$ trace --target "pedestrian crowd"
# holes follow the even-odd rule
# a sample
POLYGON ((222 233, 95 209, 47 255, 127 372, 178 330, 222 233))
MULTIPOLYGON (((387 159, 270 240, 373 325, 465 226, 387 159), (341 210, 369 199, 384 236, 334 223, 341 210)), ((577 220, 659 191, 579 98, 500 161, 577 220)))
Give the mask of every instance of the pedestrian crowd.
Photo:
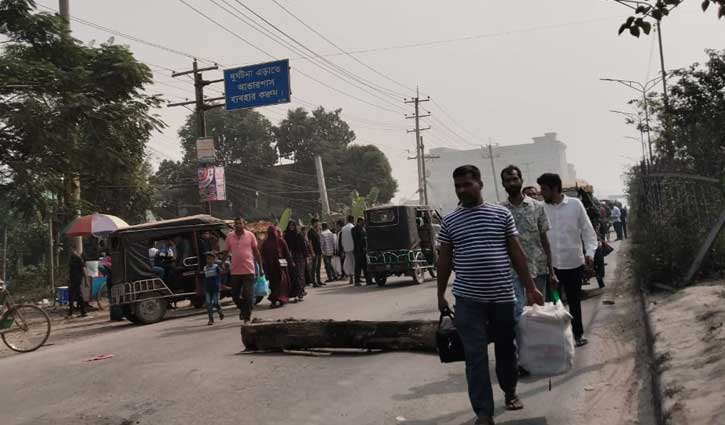
POLYGON ((625 238, 627 210, 617 203, 601 203, 600 214, 589 212, 580 199, 563 193, 561 176, 551 173, 542 174, 536 181, 540 190, 533 186, 524 186, 524 176, 519 167, 512 165, 501 170, 501 182, 508 196, 500 205, 484 202, 481 193, 483 183, 479 169, 471 164, 456 168, 453 174, 454 188, 460 202, 458 208, 443 218, 438 238, 440 243, 437 271, 439 308, 442 314, 453 313, 446 296, 449 277, 456 271, 451 292, 455 299, 454 323, 463 345, 470 402, 477 417, 476 424, 493 424, 494 404, 488 362, 487 343, 494 342, 497 381, 505 396, 505 409, 518 410, 524 407, 516 391, 518 378, 526 376, 530 373, 518 366, 517 340, 518 326, 526 305, 562 300, 568 306, 576 348, 587 344, 582 319, 582 286, 589 275, 596 275, 600 287, 604 287, 603 258, 611 249, 607 242, 608 235, 603 228, 611 222, 618 240, 625 238))

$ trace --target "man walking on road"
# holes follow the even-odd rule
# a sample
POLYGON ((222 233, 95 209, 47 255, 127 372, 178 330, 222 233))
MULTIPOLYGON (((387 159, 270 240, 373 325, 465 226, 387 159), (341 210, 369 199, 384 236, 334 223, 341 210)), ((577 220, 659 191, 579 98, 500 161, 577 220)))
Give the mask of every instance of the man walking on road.
POLYGON ((259 251, 256 238, 254 234, 244 228, 244 220, 240 217, 234 218, 234 232, 228 233, 225 243, 225 251, 231 258, 231 265, 230 270, 231 278, 230 282, 232 289, 232 298, 235 304, 240 310, 239 318, 246 324, 250 322, 253 305, 253 292, 256 275, 255 264, 255 260, 260 265, 259 270, 263 276, 263 265, 259 251))
POLYGON ((616 236, 616 241, 619 241, 623 239, 622 223, 621 218, 621 211, 617 204, 614 204, 611 210, 611 221, 615 230, 616 236))
POLYGON ((341 243, 344 253, 344 261, 343 268, 344 272, 349 278, 349 283, 352 285, 355 268, 355 261, 354 252, 355 246, 352 234, 352 231, 354 227, 354 216, 348 214, 347 219, 347 224, 341 229, 340 234, 341 243))
POLYGON ((352 235, 354 243, 354 270, 354 283, 356 287, 361 285, 360 277, 361 271, 366 281, 366 285, 370 285, 372 282, 368 274, 367 267, 367 260, 366 256, 367 246, 366 233, 364 219, 360 216, 357 221, 357 225, 352 230, 352 235))
POLYGON ((322 231, 320 235, 321 241, 321 250, 324 262, 324 264, 327 276, 327 282, 332 282, 338 280, 337 274, 332 264, 332 260, 336 250, 337 240, 336 236, 329 228, 328 223, 322 223, 322 231))
POLYGON ((585 264, 587 268, 593 268, 593 257, 598 245, 597 237, 583 205, 579 199, 569 197, 562 193, 562 182, 558 174, 545 173, 536 181, 541 187, 541 193, 545 200, 544 208, 551 227, 548 233, 548 239, 550 243, 553 267, 560 284, 564 288, 572 319, 573 331, 577 348, 589 343, 584 336, 581 307, 581 289, 585 264), (584 245, 584 254, 582 248, 582 241, 584 245))
POLYGON ((477 416, 476 424, 492 425, 494 409, 493 393, 489 373, 487 342, 491 339, 495 342, 496 370, 498 382, 505 395, 506 410, 518 410, 524 408, 516 393, 517 377, 517 358, 514 340, 514 306, 515 298, 510 269, 513 266, 526 288, 529 304, 543 304, 543 296, 536 288, 528 269, 526 256, 520 244, 513 216, 505 207, 484 203, 481 194, 483 185, 479 169, 471 164, 456 168, 453 174, 456 193, 462 205, 443 219, 439 234, 440 248, 437 266, 438 298, 439 309, 442 313, 450 311, 445 294, 452 268, 456 271, 452 292, 456 299, 455 312, 455 324, 464 345, 469 396, 473 409, 477 416), (490 324, 487 330, 486 321, 490 324))
POLYGON ((312 226, 308 233, 308 238, 312 246, 312 249, 314 256, 312 260, 313 270, 313 287, 320 287, 325 285, 321 280, 322 249, 320 234, 320 220, 314 217, 311 221, 312 226))

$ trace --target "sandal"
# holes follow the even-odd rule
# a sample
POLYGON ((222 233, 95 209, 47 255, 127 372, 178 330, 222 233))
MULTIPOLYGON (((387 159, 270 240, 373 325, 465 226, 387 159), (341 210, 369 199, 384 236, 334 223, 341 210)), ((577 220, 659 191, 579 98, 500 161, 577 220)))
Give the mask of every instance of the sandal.
POLYGON ((524 407, 517 395, 514 395, 510 397, 507 396, 505 402, 505 406, 506 410, 512 411, 519 410, 523 409, 524 407))
POLYGON ((582 338, 576 340, 575 345, 577 347, 581 347, 588 344, 588 340, 586 338, 582 337, 582 338))

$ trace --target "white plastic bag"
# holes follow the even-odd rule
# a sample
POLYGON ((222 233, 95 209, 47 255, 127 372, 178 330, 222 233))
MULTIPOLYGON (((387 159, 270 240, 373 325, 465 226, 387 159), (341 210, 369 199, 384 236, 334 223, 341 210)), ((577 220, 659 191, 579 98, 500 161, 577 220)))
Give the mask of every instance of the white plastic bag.
POLYGON ((543 306, 535 305, 530 307, 526 306, 518 325, 517 342, 519 346, 519 364, 533 375, 542 376, 551 376, 565 373, 573 367, 575 348, 571 322, 572 317, 562 304, 547 303, 543 306))

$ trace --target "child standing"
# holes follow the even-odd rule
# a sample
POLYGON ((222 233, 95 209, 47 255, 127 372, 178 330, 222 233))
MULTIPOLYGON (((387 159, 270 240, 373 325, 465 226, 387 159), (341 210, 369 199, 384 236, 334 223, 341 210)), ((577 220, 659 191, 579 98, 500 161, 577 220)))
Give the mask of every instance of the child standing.
POLYGON ((206 253, 206 266, 204 267, 205 285, 205 290, 207 310, 209 319, 208 325, 214 324, 213 309, 216 308, 218 312, 220 321, 225 318, 219 303, 219 297, 221 286, 221 268, 215 261, 215 255, 211 252, 206 253))

